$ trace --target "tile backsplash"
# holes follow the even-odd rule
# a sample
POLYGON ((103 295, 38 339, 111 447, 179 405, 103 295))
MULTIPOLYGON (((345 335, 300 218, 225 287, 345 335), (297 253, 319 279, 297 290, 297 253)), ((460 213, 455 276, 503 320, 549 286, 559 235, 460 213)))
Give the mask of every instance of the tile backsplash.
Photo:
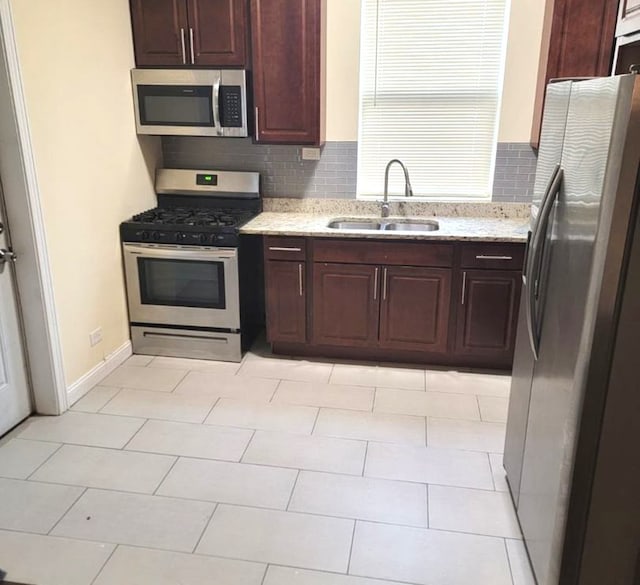
MULTIPOLYGON (((267 197, 291 197, 302 198, 353 199, 356 195, 357 158, 357 142, 327 142, 322 149, 320 161, 302 160, 300 146, 256 145, 249 139, 227 139, 188 137, 162 137, 164 166, 178 168, 215 168, 221 170, 243 170, 260 172, 262 176, 263 195, 267 197)), ((500 202, 529 202, 532 197, 536 163, 535 153, 527 143, 499 143, 497 149, 493 201, 500 202)))

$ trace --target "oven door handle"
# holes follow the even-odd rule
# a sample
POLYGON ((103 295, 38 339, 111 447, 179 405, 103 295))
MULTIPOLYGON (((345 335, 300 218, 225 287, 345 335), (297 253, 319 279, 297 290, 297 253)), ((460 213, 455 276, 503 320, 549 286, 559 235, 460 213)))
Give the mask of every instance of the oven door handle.
POLYGON ((191 259, 208 260, 232 260, 237 258, 237 251, 233 249, 190 250, 185 248, 176 249, 172 248, 150 247, 125 244, 124 247, 125 252, 132 255, 179 260, 191 259))

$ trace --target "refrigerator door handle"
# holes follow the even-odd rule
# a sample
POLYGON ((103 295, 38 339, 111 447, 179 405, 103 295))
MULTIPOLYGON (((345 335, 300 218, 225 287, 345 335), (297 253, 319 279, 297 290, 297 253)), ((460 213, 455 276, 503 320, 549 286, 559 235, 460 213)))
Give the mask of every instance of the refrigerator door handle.
POLYGON ((523 283, 526 284, 527 280, 529 262, 533 251, 533 244, 540 226, 540 217, 548 199, 556 178, 560 169, 560 164, 557 164, 554 169, 550 177, 542 198, 541 207, 533 227, 532 226, 532 231, 529 232, 527 242, 523 267, 523 283))
POLYGON ((540 342, 539 333, 539 325, 536 312, 536 301, 538 297, 538 288, 540 276, 542 253, 542 243, 547 237, 549 219, 558 195, 561 189, 564 173, 562 168, 558 165, 539 214, 534 231, 528 256, 526 272, 527 278, 527 287, 526 312, 529 337, 532 351, 536 360, 538 359, 540 342))

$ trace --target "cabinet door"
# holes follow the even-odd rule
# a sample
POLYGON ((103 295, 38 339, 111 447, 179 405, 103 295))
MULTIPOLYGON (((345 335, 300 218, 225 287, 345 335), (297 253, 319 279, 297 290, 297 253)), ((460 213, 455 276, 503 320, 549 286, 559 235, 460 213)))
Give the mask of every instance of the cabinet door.
POLYGON ((232 66, 243 67, 246 63, 246 29, 248 25, 246 17, 245 0, 187 0, 189 19, 189 34, 191 46, 193 52, 194 64, 210 66, 232 66))
POLYGON ((306 339, 306 305, 305 282, 305 264, 301 262, 277 261, 266 261, 266 302, 267 336, 269 342, 299 342, 304 343, 306 339))
POLYGON ((545 22, 543 32, 541 55, 541 65, 539 69, 532 129, 531 143, 536 149, 539 144, 540 134, 546 87, 551 78, 606 76, 610 74, 615 38, 617 7, 617 0, 546 0, 545 22))
POLYGON ((461 305, 458 309, 456 348, 457 353, 485 359, 488 367, 512 364, 521 284, 521 271, 469 270, 461 273, 461 305))
POLYGON ((451 270, 409 267, 384 267, 382 277, 382 295, 380 329, 380 344, 385 347, 396 349, 417 350, 432 352, 446 352, 447 348, 451 283, 451 270))
POLYGON ((318 144, 323 140, 321 113, 324 96, 321 79, 321 73, 324 63, 322 35, 324 0, 251 0, 251 14, 256 141, 267 143, 318 144))
POLYGON ((187 63, 188 54, 188 26, 185 0, 131 0, 131 12, 136 62, 137 66, 175 66, 187 63))
POLYGON ((313 343, 321 345, 332 345, 358 347, 378 346, 379 307, 379 282, 380 268, 370 265, 314 263, 313 268, 313 343))

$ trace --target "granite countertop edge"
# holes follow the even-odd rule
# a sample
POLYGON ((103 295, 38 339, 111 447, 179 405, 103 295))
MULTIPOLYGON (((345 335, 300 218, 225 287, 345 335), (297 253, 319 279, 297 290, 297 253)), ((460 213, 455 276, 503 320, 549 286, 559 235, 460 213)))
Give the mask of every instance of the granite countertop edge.
MULTIPOLYGON (((353 230, 340 230, 326 227, 330 220, 350 217, 346 215, 340 216, 309 213, 279 212, 267 212, 262 213, 243 226, 240 231, 241 234, 256 235, 311 237, 350 239, 392 240, 472 241, 481 242, 526 243, 529 228, 527 221, 521 218, 514 219, 478 217, 415 217, 419 220, 434 219, 440 223, 440 229, 432 232, 412 232, 353 230)), ((408 220, 406 216, 391 216, 385 221, 408 220)), ((379 216, 358 214, 357 218, 379 219, 379 216)))

